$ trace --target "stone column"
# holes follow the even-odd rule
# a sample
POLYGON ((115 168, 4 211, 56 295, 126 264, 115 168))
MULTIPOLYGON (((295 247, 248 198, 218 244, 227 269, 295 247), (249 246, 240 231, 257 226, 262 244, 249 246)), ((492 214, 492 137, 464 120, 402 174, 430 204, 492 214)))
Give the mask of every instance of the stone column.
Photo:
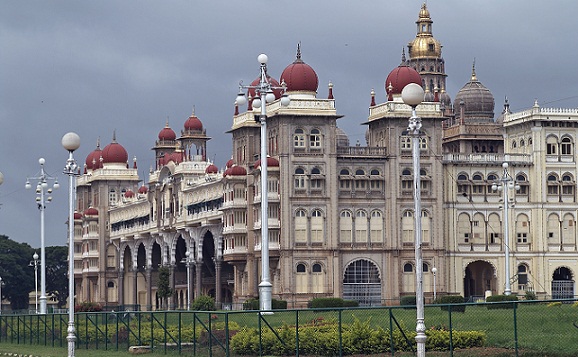
POLYGON ((119 307, 123 305, 124 305, 124 270, 125 269, 121 268, 118 273, 118 303, 119 307))
POLYGON ((146 310, 148 311, 152 311, 152 267, 148 266, 146 269, 146 273, 147 293, 147 303, 146 310))
MULTIPOLYGON (((136 305, 138 304, 138 288, 137 284, 138 280, 138 268, 133 268, 133 304, 136 305)), ((133 309, 134 311, 134 307, 133 305, 133 309)))
POLYGON ((221 298, 222 293, 221 278, 221 266, 222 262, 219 258, 215 258, 215 299, 216 307, 217 309, 221 309, 222 301, 222 296, 221 298))
POLYGON ((173 293, 173 296, 169 297, 169 310, 174 310, 176 309, 176 305, 175 303, 176 299, 174 298, 174 294, 176 294, 175 289, 175 266, 176 265, 172 264, 169 266, 170 278, 169 277, 170 284, 170 288, 173 293))
POLYGON ((199 297, 202 293, 202 278, 201 274, 202 268, 201 270, 202 265, 202 261, 199 261, 195 262, 195 274, 196 278, 195 291, 195 297, 199 297))

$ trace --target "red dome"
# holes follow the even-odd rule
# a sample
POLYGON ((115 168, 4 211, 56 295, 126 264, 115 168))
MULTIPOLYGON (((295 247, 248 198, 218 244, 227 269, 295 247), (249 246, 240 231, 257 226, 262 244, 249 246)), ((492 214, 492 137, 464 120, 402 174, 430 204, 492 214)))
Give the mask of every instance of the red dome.
POLYGON ((98 210, 92 207, 90 207, 84 211, 84 216, 97 216, 98 214, 98 210))
POLYGON ((192 114, 186 121, 184 125, 185 130, 199 131, 203 131, 203 127, 202 123, 199 118, 192 114))
POLYGON ((280 78, 281 82, 285 82, 287 86, 287 91, 307 91, 316 92, 318 87, 318 77, 313 68, 302 61, 301 56, 300 46, 298 46, 297 57, 294 62, 285 68, 280 78))
POLYGON ((226 164, 226 167, 227 169, 233 166, 234 164, 234 162, 232 158, 228 160, 226 164))
POLYGON ((116 142, 116 135, 113 135, 113 141, 103 149, 102 153, 103 163, 121 163, 126 164, 128 161, 128 154, 123 146, 116 142))
POLYGON ((146 194, 148 192, 148 188, 144 185, 143 185, 138 189, 138 193, 141 194, 146 194))
POLYGON ((82 219, 83 215, 80 213, 76 211, 74 213, 74 220, 78 220, 82 219))
MULTIPOLYGON (((279 167, 279 162, 277 159, 268 156, 267 159, 267 166, 270 167, 279 167)), ((261 160, 260 159, 255 162, 254 167, 255 169, 259 168, 261 164, 261 160)))
POLYGON ((385 84, 386 93, 390 94, 390 83, 392 88, 391 90, 391 94, 400 94, 405 86, 411 83, 414 83, 422 86, 422 82, 420 74, 414 69, 405 65, 401 65, 391 71, 387 77, 385 84))
POLYGON ((135 195, 133 191, 129 189, 129 190, 126 191, 124 195, 125 198, 133 198, 135 195))
MULTIPOLYGON (((269 83, 272 87, 280 87, 280 85, 278 81, 267 74, 267 79, 269 83)), ((255 88, 249 88, 248 90, 247 97, 255 98, 256 96, 256 92, 255 88)), ((273 89, 273 93, 274 93, 276 99, 277 99, 281 98, 282 94, 282 90, 280 89, 273 89)), ((254 87, 259 86, 261 78, 259 75, 250 85, 250 87, 254 87)))
POLYGON ((86 158, 85 163, 87 168, 92 170, 96 169, 100 167, 100 160, 102 153, 102 151, 98 142, 97 145, 96 149, 89 154, 86 158))
POLYGON ((218 173, 218 167, 216 165, 212 164, 211 164, 206 168, 205 173, 209 174, 213 174, 218 173))
POLYGON ((168 126, 168 122, 167 125, 159 132, 158 137, 159 140, 176 140, 176 135, 174 131, 168 126))
POLYGON ((235 165, 225 171, 224 176, 245 176, 247 173, 246 169, 241 166, 237 166, 235 165))

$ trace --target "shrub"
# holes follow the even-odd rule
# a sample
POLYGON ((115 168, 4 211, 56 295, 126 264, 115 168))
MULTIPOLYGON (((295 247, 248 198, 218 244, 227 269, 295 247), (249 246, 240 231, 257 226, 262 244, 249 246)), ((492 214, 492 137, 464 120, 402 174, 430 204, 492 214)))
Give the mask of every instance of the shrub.
POLYGON ((315 298, 308 302, 308 308, 319 308, 342 307, 355 307, 359 306, 359 302, 351 300, 346 300, 339 298, 315 298))
POLYGON ((243 303, 243 310, 259 310, 259 299, 254 298, 250 298, 243 303))
POLYGON ((518 301, 518 297, 515 295, 493 295, 487 297, 486 302, 503 302, 505 303, 496 304, 488 304, 487 307, 489 309, 509 309, 513 308, 514 304, 512 303, 506 303, 507 302, 511 302, 518 301))
POLYGON ((272 299, 272 309, 275 310, 286 310, 287 308, 287 301, 283 300, 272 299))
MULTIPOLYGON (((436 299, 435 302, 437 304, 463 304, 464 302, 464 297, 459 295, 446 295, 448 296, 443 296, 436 299)), ((452 305, 451 307, 451 311, 454 312, 465 312, 466 306, 467 305, 452 305)), ((441 310, 446 311, 448 311, 450 307, 449 305, 443 305, 445 306, 441 306, 441 310)))
POLYGON ((400 297, 400 305, 403 306, 409 306, 406 308, 414 308, 412 307, 416 305, 416 296, 404 296, 400 297))
POLYGON ((537 297, 535 292, 530 290, 527 290, 525 293, 525 300, 537 300, 537 297))
POLYGON ((100 304, 92 302, 83 302, 78 305, 75 306, 75 312, 98 312, 102 311, 102 307, 100 304))
POLYGON ((547 304, 547 307, 558 307, 562 306, 562 302, 558 302, 560 301, 556 302, 551 302, 547 304))
POLYGON ((211 297, 206 295, 202 295, 198 297, 191 303, 191 309, 195 311, 212 311, 216 310, 215 303, 214 299, 211 297))
MULTIPOLYGON (((258 298, 253 298, 246 300, 243 304, 243 310, 259 310, 260 308, 260 302, 258 298)), ((274 310, 286 310, 287 308, 287 302, 288 301, 275 299, 273 298, 271 302, 271 309, 274 310)))

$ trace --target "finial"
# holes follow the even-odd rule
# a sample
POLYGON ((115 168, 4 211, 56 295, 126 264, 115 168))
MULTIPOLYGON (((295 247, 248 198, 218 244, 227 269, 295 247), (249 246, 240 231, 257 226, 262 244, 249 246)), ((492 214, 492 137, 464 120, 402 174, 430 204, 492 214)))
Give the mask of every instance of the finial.
POLYGON ((169 116, 167 116, 166 123, 165 127, 168 128, 169 128, 169 116))
POLYGON ((511 112, 509 106, 509 102, 507 96, 505 96, 504 106, 504 110, 503 108, 502 114, 511 114, 511 112))
POLYGON ((534 103, 533 108, 539 108, 539 106, 537 98, 536 98, 534 103))
POLYGON ((371 106, 375 106, 376 105, 375 98, 375 91, 373 87, 370 93, 371 97, 370 107, 371 106))
POLYGON ((112 142, 115 143, 116 143, 116 129, 113 130, 113 135, 112 142))
POLYGON ((406 65, 406 63, 405 48, 402 48, 402 51, 401 64, 399 65, 404 66, 406 65))
POLYGON ((294 62, 295 63, 303 63, 302 59, 301 58, 301 42, 299 41, 297 46, 297 50, 296 59, 294 62))
POLYGON ((328 99, 334 99, 333 92, 333 84, 330 80, 328 84, 328 89, 329 93, 328 95, 328 99))
POLYGON ((239 115, 239 109, 237 101, 236 100, 234 104, 235 108, 234 115, 237 116, 235 115, 239 115))
POLYGON ((100 149, 100 137, 98 137, 97 140, 97 146, 96 144, 97 149, 100 149))
POLYGON ((194 117, 195 115, 195 106, 194 104, 192 108, 192 112, 191 116, 194 117))
POLYGON ((477 81, 477 79, 475 69, 475 59, 474 57, 472 68, 472 72, 471 81, 477 81))

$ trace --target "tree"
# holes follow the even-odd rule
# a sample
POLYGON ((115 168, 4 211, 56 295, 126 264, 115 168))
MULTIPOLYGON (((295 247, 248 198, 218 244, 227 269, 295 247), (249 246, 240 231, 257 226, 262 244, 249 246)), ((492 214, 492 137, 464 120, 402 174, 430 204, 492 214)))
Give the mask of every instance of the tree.
POLYGON ((167 298, 173 295, 173 291, 170 287, 170 272, 168 267, 163 266, 158 269, 158 273, 159 271, 158 288, 157 293, 162 302, 163 308, 167 309, 167 298))
POLYGON ((29 293, 34 290, 34 271, 28 267, 34 251, 28 244, 15 242, 4 235, 0 235, 0 277, 2 277, 3 286, 1 290, 2 294, 2 298, 10 300, 11 310, 18 310, 27 309, 29 305, 29 293))
POLYGON ((66 305, 69 294, 68 287, 68 247, 64 246, 51 246, 45 248, 46 262, 46 290, 47 294, 56 297, 58 308, 62 308, 66 305))

